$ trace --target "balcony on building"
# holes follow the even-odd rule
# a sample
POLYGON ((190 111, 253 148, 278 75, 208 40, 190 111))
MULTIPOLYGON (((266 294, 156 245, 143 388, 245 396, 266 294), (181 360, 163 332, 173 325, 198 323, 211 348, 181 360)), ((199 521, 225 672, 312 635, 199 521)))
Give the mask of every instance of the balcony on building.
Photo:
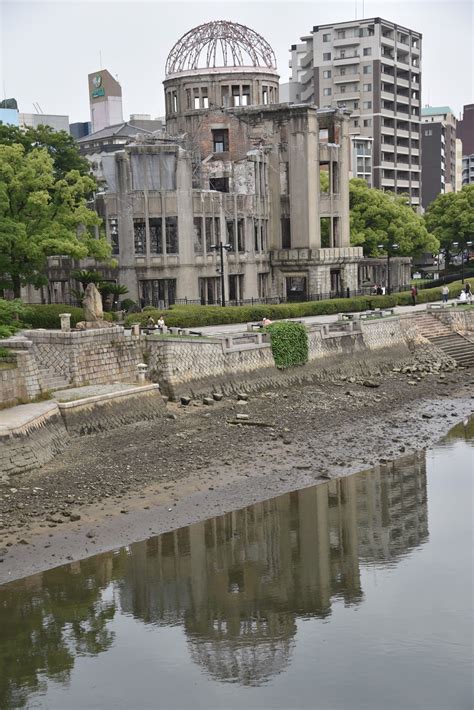
POLYGON ((335 57, 333 62, 334 66, 348 66, 354 64, 359 64, 361 58, 358 53, 354 53, 349 56, 349 54, 345 53, 344 57, 338 56, 335 57))
POLYGON ((348 83, 352 83, 359 82, 361 77, 360 78, 360 73, 353 73, 337 74, 333 75, 333 82, 336 84, 348 83))

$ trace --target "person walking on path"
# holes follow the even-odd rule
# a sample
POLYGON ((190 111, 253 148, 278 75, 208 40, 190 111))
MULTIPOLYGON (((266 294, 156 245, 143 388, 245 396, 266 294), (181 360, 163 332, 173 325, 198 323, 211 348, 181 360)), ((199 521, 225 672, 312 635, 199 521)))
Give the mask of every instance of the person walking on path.
POLYGON ((472 301, 472 292, 470 283, 466 281, 464 285, 464 289, 466 294, 466 298, 469 303, 473 302, 472 301))
POLYGON ((449 292, 449 288, 446 284, 444 285, 443 285, 441 289, 442 299, 443 303, 447 303, 448 302, 449 292))
POLYGON ((411 290, 412 305, 415 306, 416 304, 417 297, 418 293, 416 285, 412 285, 411 290))

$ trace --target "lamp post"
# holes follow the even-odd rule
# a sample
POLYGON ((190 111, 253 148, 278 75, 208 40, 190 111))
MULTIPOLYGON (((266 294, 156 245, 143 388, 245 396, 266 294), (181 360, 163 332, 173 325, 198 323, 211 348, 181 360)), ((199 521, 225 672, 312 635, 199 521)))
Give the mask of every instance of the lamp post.
POLYGON ((395 250, 399 248, 399 244, 395 243, 389 243, 387 244, 379 244, 378 247, 380 249, 385 249, 387 252, 387 295, 391 295, 391 279, 390 264, 391 250, 395 250))
MULTIPOLYGON (((460 252, 461 254, 461 281, 464 282, 464 254, 465 248, 466 246, 468 248, 472 246, 473 245, 473 241, 468 241, 465 243, 465 247, 463 247, 460 252)), ((453 247, 457 247, 459 246, 459 242, 453 242, 452 245, 453 247)))
POLYGON ((220 273, 221 283, 221 305, 225 308, 225 284, 224 261, 224 250, 228 251, 232 249, 232 244, 224 244, 221 240, 218 244, 214 244, 210 246, 210 249, 218 252, 219 256, 219 267, 218 272, 220 273))

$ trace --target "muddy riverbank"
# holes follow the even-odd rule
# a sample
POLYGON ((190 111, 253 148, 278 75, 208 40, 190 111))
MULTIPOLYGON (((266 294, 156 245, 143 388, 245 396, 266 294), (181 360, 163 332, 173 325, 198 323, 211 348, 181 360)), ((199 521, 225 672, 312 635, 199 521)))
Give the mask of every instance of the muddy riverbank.
POLYGON ((212 406, 168 404, 168 417, 164 422, 130 425, 107 433, 75 440, 63 455, 40 470, 18 476, 6 486, 0 486, 0 583, 120 546, 292 490, 375 466, 390 466, 391 461, 429 446, 474 410, 474 375, 468 370, 457 370, 443 374, 428 374, 422 377, 394 372, 366 381, 342 380, 250 395, 247 402, 228 397, 212 406), (249 419, 236 424, 238 414, 248 415, 249 419))

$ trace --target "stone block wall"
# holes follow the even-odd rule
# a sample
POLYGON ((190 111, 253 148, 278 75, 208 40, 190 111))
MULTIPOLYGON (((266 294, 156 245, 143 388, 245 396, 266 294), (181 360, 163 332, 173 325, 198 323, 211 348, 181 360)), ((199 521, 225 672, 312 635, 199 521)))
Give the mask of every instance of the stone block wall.
POLYGON ((116 381, 136 381, 136 365, 142 358, 140 345, 137 339, 125 335, 122 327, 114 326, 109 328, 85 331, 74 331, 68 332, 39 330, 25 331, 24 335, 33 342, 33 354, 40 369, 48 369, 56 375, 64 378, 71 384, 78 386, 86 384, 104 384, 116 381))
POLYGON ((474 331, 474 312, 472 309, 464 311, 462 307, 456 307, 448 310, 431 311, 431 314, 447 325, 449 325, 453 330, 462 334, 472 334, 474 331))
POLYGON ((18 402, 18 400, 23 400, 27 398, 27 393, 25 381, 20 369, 17 366, 16 361, 10 369, 0 369, 0 404, 7 405, 12 405, 18 402))
POLYGON ((405 343, 404 333, 402 329, 399 317, 396 316, 392 318, 382 318, 379 320, 364 320, 360 321, 360 325, 364 344, 369 350, 376 350, 382 348, 390 348, 396 346, 403 346, 405 343))

